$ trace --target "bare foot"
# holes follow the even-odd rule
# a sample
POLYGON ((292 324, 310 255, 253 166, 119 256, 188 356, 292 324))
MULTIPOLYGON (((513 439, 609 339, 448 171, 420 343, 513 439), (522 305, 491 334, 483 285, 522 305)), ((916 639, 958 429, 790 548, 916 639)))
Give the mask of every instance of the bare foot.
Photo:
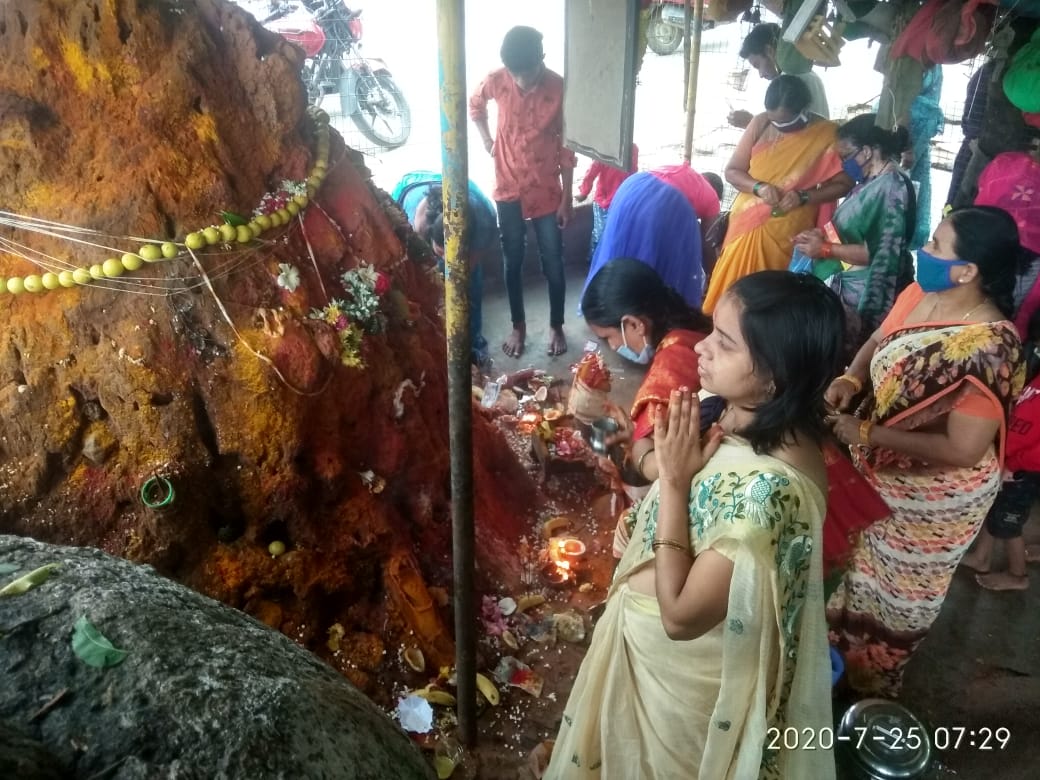
POLYGON ((1026 545, 1026 561, 1029 563, 1040 563, 1040 545, 1026 545))
POLYGON ((563 327, 550 327, 551 335, 547 351, 548 356, 557 356, 563 354, 567 351, 568 347, 562 328, 563 327))
POLYGON ((502 346, 502 350, 508 357, 519 358, 523 353, 525 348, 526 328, 525 323, 515 324, 512 332, 502 346))
POLYGON ((987 574, 978 574, 975 579, 980 586, 988 590, 995 591, 1028 590, 1029 585, 1029 579, 1028 575, 1015 575, 1008 572, 996 572, 987 574))
POLYGON ((990 563, 987 556, 985 557, 978 555, 976 551, 972 551, 965 555, 961 560, 962 565, 976 572, 981 575, 986 575, 990 569, 990 563))

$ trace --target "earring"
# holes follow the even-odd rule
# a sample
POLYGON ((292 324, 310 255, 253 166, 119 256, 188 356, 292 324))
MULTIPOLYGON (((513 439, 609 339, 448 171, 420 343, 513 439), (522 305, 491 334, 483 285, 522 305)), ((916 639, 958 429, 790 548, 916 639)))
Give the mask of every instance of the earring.
POLYGON ((776 392, 776 386, 774 381, 770 381, 770 382, 767 388, 767 394, 770 399, 774 399, 776 392))

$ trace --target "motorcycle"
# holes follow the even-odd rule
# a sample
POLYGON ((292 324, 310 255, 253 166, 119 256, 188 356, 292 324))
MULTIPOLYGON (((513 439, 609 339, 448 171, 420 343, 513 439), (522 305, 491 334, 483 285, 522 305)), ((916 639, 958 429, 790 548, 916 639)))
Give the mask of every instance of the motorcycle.
MULTIPOLYGON (((651 9, 647 31, 647 43, 650 49, 659 55, 668 55, 676 51, 682 43, 685 31, 685 5, 684 0, 655 0, 651 9)), ((705 20, 702 29, 712 29, 716 23, 710 20, 705 20)), ((705 7, 709 6, 706 1, 705 7)))
POLYGON ((338 92, 343 115, 348 116, 367 139, 386 149, 395 149, 407 141, 411 128, 410 107, 383 60, 360 56, 360 43, 362 36, 361 10, 351 10, 344 0, 301 0, 277 3, 265 17, 258 17, 262 25, 301 47, 307 58, 301 73, 310 103, 319 105, 325 95, 338 92))

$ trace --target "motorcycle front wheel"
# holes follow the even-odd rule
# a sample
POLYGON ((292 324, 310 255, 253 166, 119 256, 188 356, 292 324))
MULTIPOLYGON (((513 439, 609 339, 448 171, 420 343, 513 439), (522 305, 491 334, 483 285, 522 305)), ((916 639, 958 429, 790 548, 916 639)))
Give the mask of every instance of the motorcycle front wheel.
POLYGON ((376 144, 387 149, 394 149, 404 144, 409 137, 411 126, 410 109, 401 91, 387 73, 361 73, 355 82, 356 98, 356 110, 349 116, 364 136, 376 144))
POLYGON ((650 49, 659 55, 666 56, 676 51, 682 43, 683 37, 682 29, 664 21, 662 17, 662 7, 658 6, 653 11, 647 27, 647 43, 650 49))

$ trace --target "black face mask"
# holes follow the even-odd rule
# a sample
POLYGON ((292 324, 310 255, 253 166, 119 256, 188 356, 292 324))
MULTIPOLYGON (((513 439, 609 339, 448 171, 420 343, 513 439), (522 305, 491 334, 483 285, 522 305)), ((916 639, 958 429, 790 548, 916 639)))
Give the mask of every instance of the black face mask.
POLYGON ((771 121, 771 124, 779 131, 783 133, 788 133, 797 131, 805 128, 809 122, 809 117, 803 112, 798 114, 795 118, 786 122, 781 122, 771 121))

